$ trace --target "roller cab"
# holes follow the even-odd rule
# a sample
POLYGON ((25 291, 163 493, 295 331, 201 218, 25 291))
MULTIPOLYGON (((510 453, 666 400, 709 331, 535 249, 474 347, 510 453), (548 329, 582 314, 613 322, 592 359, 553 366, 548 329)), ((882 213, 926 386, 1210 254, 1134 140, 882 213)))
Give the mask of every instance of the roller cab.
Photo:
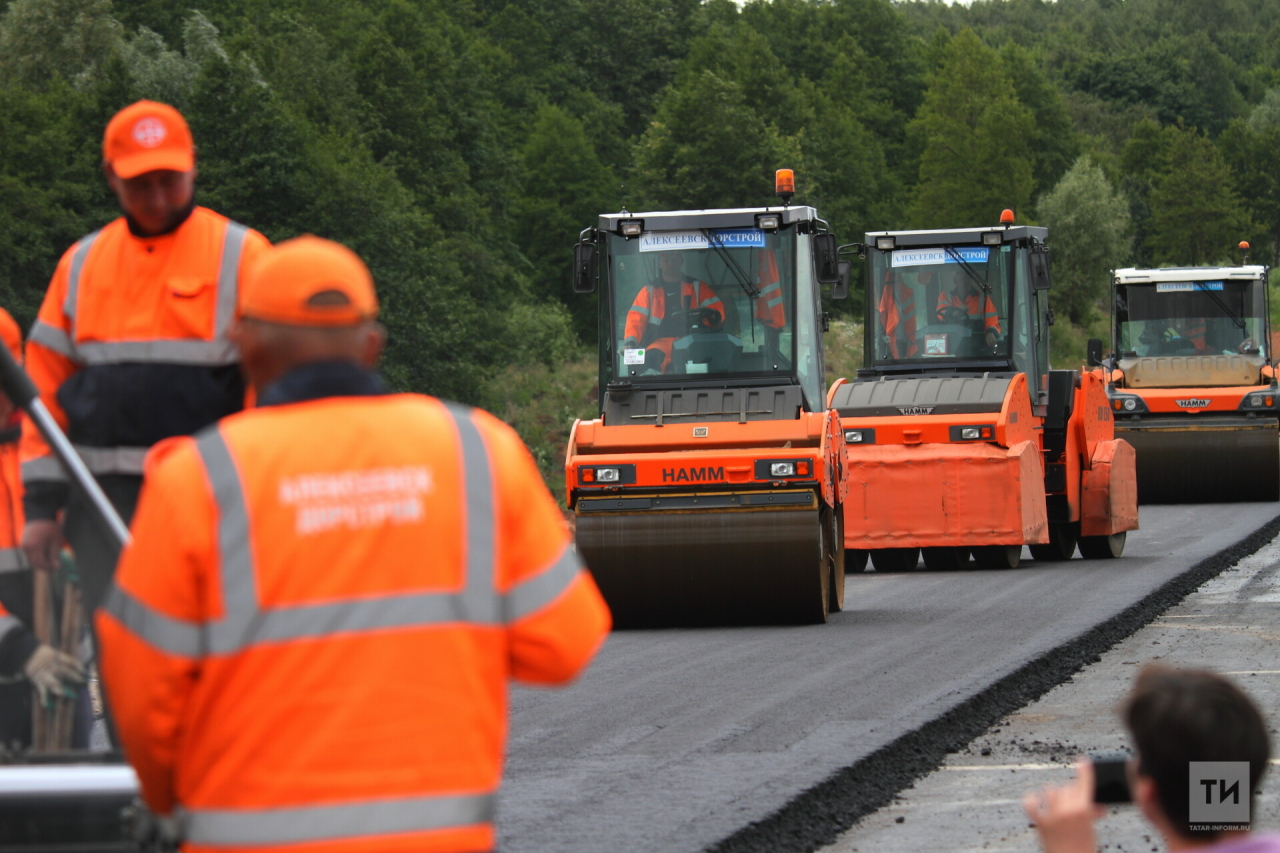
POLYGON ((823 395, 821 280, 847 288, 847 268, 842 278, 834 239, 811 207, 787 206, 769 208, 610 214, 584 233, 575 253, 575 288, 600 294, 600 417, 574 423, 566 458, 567 498, 575 517, 577 546, 621 627, 763 623, 817 623, 842 606, 844 579, 841 520, 843 434, 823 395))
POLYGON ((912 570, 922 560, 932 569, 957 569, 971 564, 1005 569, 1018 565, 1024 544, 1040 559, 1069 559, 1079 544, 1085 556, 1119 556, 1126 531, 1137 526, 1133 450, 1113 435, 1113 419, 1100 379, 1048 368, 1049 329, 1047 229, 1008 224, 990 228, 869 233, 855 249, 869 260, 865 364, 851 380, 839 379, 829 388, 828 403, 838 412, 846 444, 844 469, 848 493, 844 506, 845 548, 860 562, 869 557, 877 570, 912 570))
POLYGON ((1137 449, 1139 499, 1145 503, 1272 501, 1280 499, 1280 399, 1271 360, 1266 266, 1118 269, 1113 274, 1113 354, 1094 370, 1105 382, 1118 433, 1137 449))

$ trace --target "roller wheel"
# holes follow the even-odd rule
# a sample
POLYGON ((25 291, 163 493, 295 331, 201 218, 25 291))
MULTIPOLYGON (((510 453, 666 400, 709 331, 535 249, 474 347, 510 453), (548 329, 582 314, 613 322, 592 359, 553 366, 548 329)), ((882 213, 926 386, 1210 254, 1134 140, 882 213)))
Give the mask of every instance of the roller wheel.
POLYGON ((1050 523, 1050 542, 1042 545, 1030 545, 1029 549, 1033 558, 1038 561, 1047 562, 1055 562, 1069 560, 1073 557, 1077 546, 1078 536, 1078 526, 1074 523, 1050 523))
POLYGON ((1021 554, 1021 546, 1013 545, 979 546, 972 549, 975 560, 980 567, 986 569, 1010 569, 1017 568, 1020 562, 1021 554))
POLYGON ((845 550, 845 568, 847 573, 864 573, 868 564, 869 551, 859 549, 845 550))
POLYGON ((969 561, 969 549, 965 547, 946 546, 948 547, 933 547, 921 549, 922 554, 925 565, 930 571, 955 571, 967 568, 969 561))
POLYGON ((843 510, 837 506, 833 512, 827 511, 826 516, 830 523, 829 528, 830 533, 826 541, 830 573, 828 609, 830 613, 839 612, 843 609, 845 590, 845 553, 843 523, 843 510))
POLYGON ((916 548, 892 548, 888 549, 875 549, 870 552, 870 558, 876 572, 893 572, 914 571, 918 565, 920 549, 916 548))
POLYGON ((1112 559, 1120 557, 1123 553, 1126 541, 1126 532, 1122 532, 1111 535, 1091 536, 1079 537, 1079 547, 1082 557, 1086 559, 1112 559))

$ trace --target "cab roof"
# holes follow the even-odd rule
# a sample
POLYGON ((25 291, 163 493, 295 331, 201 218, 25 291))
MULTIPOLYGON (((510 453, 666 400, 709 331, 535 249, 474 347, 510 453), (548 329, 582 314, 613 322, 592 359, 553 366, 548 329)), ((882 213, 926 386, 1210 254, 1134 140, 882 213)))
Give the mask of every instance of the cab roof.
POLYGON ((876 237, 894 236, 896 246, 935 246, 941 244, 981 243, 983 235, 995 232, 1003 232, 1002 243, 1033 237, 1045 242, 1048 236, 1048 228, 1022 225, 1006 226, 996 224, 986 227, 979 227, 952 229, 890 231, 866 232, 865 241, 869 247, 874 247, 876 237))
POLYGON ((705 228, 725 228, 756 227, 756 216, 763 213, 780 213, 783 225, 819 219, 816 209, 805 205, 779 206, 770 207, 673 211, 656 211, 629 213, 603 214, 599 216, 598 227, 602 231, 617 232, 620 221, 643 220, 645 231, 672 231, 705 228))
POLYGON ((1260 265, 1245 265, 1243 266, 1188 267, 1154 268, 1146 269, 1134 268, 1116 269, 1113 274, 1117 283, 1125 284, 1133 283, 1184 281, 1201 281, 1231 279, 1257 280, 1264 276, 1267 267, 1260 265))

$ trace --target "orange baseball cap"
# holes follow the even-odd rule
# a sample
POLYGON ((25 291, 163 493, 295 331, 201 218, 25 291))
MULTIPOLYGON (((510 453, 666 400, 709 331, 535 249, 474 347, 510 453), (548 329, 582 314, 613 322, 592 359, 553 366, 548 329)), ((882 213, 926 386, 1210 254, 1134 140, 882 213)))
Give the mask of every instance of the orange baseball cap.
POLYGON ((354 326, 377 317, 379 307, 371 274, 365 264, 355 253, 338 243, 310 235, 305 235, 281 243, 264 252, 247 272, 243 286, 242 313, 245 317, 287 325, 304 326, 354 326))
POLYGON ((126 107, 115 115, 106 127, 103 144, 103 160, 110 165, 117 176, 127 179, 152 171, 163 170, 186 172, 194 168, 194 146, 190 130, 185 120, 177 110, 165 104, 143 100, 126 107))

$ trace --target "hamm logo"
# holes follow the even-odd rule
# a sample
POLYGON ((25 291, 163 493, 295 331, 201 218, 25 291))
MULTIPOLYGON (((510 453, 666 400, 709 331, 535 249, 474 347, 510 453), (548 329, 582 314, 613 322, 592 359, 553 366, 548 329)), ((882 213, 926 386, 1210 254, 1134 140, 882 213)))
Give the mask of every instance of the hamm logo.
POLYGON ((721 466, 710 467, 682 468, 664 468, 662 474, 663 482, 711 482, 724 480, 724 468, 721 466))
POLYGON ((1206 408, 1211 404, 1211 400, 1205 399, 1192 398, 1190 399, 1175 399, 1176 405, 1184 409, 1195 408, 1206 408))
POLYGON ((930 406, 911 406, 907 407, 898 407, 898 409, 902 415, 928 415, 933 411, 934 407, 930 406))

